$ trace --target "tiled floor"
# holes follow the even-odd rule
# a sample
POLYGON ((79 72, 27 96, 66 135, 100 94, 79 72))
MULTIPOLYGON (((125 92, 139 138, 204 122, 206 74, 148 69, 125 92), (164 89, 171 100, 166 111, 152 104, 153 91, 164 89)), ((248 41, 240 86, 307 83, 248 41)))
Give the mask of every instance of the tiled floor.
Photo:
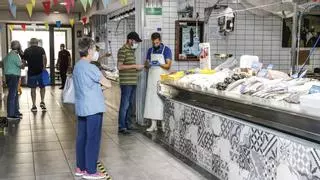
MULTIPOLYGON (((75 167, 75 145, 76 123, 74 115, 70 107, 66 107, 61 104, 61 91, 56 88, 47 88, 46 102, 48 110, 46 113, 39 112, 35 114, 30 112, 31 102, 28 89, 24 89, 20 101, 21 111, 24 115, 22 120, 18 125, 14 124, 10 124, 8 130, 0 135, 0 179, 13 180, 43 180, 50 179, 61 180, 74 179, 73 170, 75 167)), ((116 117, 118 112, 110 110, 105 114, 104 121, 102 139, 100 158, 113 180, 189 180, 206 179, 197 172, 177 159, 163 148, 140 133, 134 133, 129 136, 122 136, 117 134, 117 124, 116 117)), ((4 101, 0 105, 2 117, 5 114, 4 101)))

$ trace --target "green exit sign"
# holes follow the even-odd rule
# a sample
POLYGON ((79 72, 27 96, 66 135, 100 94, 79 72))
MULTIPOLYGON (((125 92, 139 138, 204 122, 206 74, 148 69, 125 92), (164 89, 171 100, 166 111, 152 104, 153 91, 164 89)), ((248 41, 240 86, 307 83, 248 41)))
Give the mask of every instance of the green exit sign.
POLYGON ((162 8, 145 8, 145 14, 148 15, 162 15, 162 8))

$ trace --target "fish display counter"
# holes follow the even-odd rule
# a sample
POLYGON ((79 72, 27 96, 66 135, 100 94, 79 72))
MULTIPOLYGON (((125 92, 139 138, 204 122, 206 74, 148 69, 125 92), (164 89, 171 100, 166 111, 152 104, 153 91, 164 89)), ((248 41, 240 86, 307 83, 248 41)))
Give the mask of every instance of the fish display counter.
MULTIPOLYGON (((183 78, 179 81, 163 81, 159 84, 158 93, 164 98, 165 106, 164 114, 165 126, 164 133, 160 140, 173 149, 210 173, 218 179, 235 179, 239 180, 264 179, 282 180, 287 179, 320 179, 320 105, 312 106, 304 106, 300 103, 292 101, 292 95, 300 91, 293 91, 294 88, 311 87, 320 82, 306 79, 292 86, 284 87, 282 83, 294 84, 293 80, 277 81, 277 87, 283 87, 271 91, 266 90, 270 82, 264 82, 265 89, 260 88, 259 91, 253 92, 254 87, 245 90, 244 86, 238 87, 234 86, 236 92, 222 88, 218 84, 225 81, 225 76, 219 81, 209 82, 202 79, 203 83, 198 79, 192 83, 182 84, 183 78), (244 90, 253 91, 249 93, 235 93, 244 90), (282 92, 275 95, 270 95, 278 90, 282 92)), ((242 83, 248 83, 249 77, 242 83)), ((209 81, 214 81, 212 76, 209 81)), ((303 93, 297 93, 302 97, 303 93)))

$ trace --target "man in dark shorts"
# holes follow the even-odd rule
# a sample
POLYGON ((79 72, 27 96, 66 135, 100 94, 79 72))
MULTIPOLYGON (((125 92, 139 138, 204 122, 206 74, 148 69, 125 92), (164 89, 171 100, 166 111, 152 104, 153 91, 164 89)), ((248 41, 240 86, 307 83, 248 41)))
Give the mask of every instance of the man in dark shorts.
POLYGON ((65 45, 63 44, 60 45, 60 50, 58 56, 57 68, 58 68, 60 72, 60 76, 62 81, 62 87, 61 85, 60 89, 64 89, 64 88, 66 81, 67 76, 67 72, 71 64, 71 57, 69 51, 65 49, 65 45))
POLYGON ((30 47, 25 50, 24 55, 25 61, 27 62, 28 70, 28 85, 31 89, 31 93, 32 101, 33 105, 31 110, 32 112, 36 112, 37 111, 36 102, 36 88, 39 87, 40 89, 41 101, 40 106, 44 112, 45 110, 46 112, 46 107, 44 102, 45 94, 45 85, 43 84, 42 73, 46 68, 47 60, 45 52, 43 48, 38 46, 38 41, 35 37, 30 40, 30 47))

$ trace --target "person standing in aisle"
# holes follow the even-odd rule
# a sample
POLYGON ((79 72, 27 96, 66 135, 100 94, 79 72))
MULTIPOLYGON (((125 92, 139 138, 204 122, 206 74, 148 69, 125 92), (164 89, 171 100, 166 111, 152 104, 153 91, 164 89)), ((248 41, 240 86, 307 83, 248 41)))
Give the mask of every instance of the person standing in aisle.
POLYGON ((31 96, 33 105, 31 111, 33 112, 37 112, 36 101, 36 88, 39 87, 40 89, 41 101, 40 106, 44 112, 45 110, 46 112, 46 106, 44 102, 45 96, 45 86, 43 82, 42 76, 42 72, 46 69, 47 60, 45 52, 43 48, 38 46, 38 41, 35 37, 30 40, 30 47, 26 49, 24 53, 24 57, 28 67, 28 85, 31 89, 31 96))
POLYGON ((163 103, 162 99, 158 96, 157 91, 157 84, 160 79, 160 75, 167 73, 171 66, 172 60, 172 53, 169 47, 164 45, 161 40, 161 35, 158 33, 153 33, 151 37, 152 42, 153 46, 148 51, 147 55, 147 59, 145 65, 149 70, 148 75, 147 88, 144 113, 144 118, 152 120, 151 127, 147 129, 148 132, 157 131, 157 121, 162 121, 162 130, 164 130, 163 111, 163 103))
POLYGON ((18 51, 20 47, 20 45, 19 41, 12 41, 11 44, 11 50, 9 54, 3 59, 4 68, 4 72, 8 88, 7 107, 7 118, 10 120, 19 120, 22 115, 19 111, 19 103, 18 90, 18 86, 21 74, 21 69, 23 69, 24 65, 23 65, 18 51))
POLYGON ((142 42, 139 36, 136 32, 132 32, 127 35, 127 41, 125 45, 119 49, 118 54, 118 66, 120 83, 121 93, 121 100, 120 104, 118 122, 119 120, 119 133, 125 134, 129 134, 128 130, 131 126, 128 124, 132 107, 133 101, 135 97, 136 87, 137 83, 138 73, 140 71, 144 68, 144 65, 136 64, 135 51, 138 47, 138 43, 142 42))
POLYGON ((71 56, 68 50, 65 49, 65 45, 63 44, 61 44, 60 47, 60 51, 59 51, 57 64, 56 66, 60 72, 61 82, 62 80, 62 86, 58 89, 64 89, 65 83, 66 83, 67 73, 69 68, 71 64, 71 56))
POLYGON ((75 173, 76 176, 80 176, 85 179, 103 179, 106 177, 103 173, 97 172, 97 165, 99 153, 102 127, 103 114, 106 110, 104 101, 104 97, 101 86, 102 85, 107 88, 111 88, 111 82, 105 78, 97 67, 90 62, 98 60, 99 55, 95 47, 95 42, 87 36, 79 41, 79 53, 81 58, 75 66, 73 73, 73 78, 75 94, 75 111, 78 118, 78 128, 76 144, 76 161, 77 167, 75 173))

